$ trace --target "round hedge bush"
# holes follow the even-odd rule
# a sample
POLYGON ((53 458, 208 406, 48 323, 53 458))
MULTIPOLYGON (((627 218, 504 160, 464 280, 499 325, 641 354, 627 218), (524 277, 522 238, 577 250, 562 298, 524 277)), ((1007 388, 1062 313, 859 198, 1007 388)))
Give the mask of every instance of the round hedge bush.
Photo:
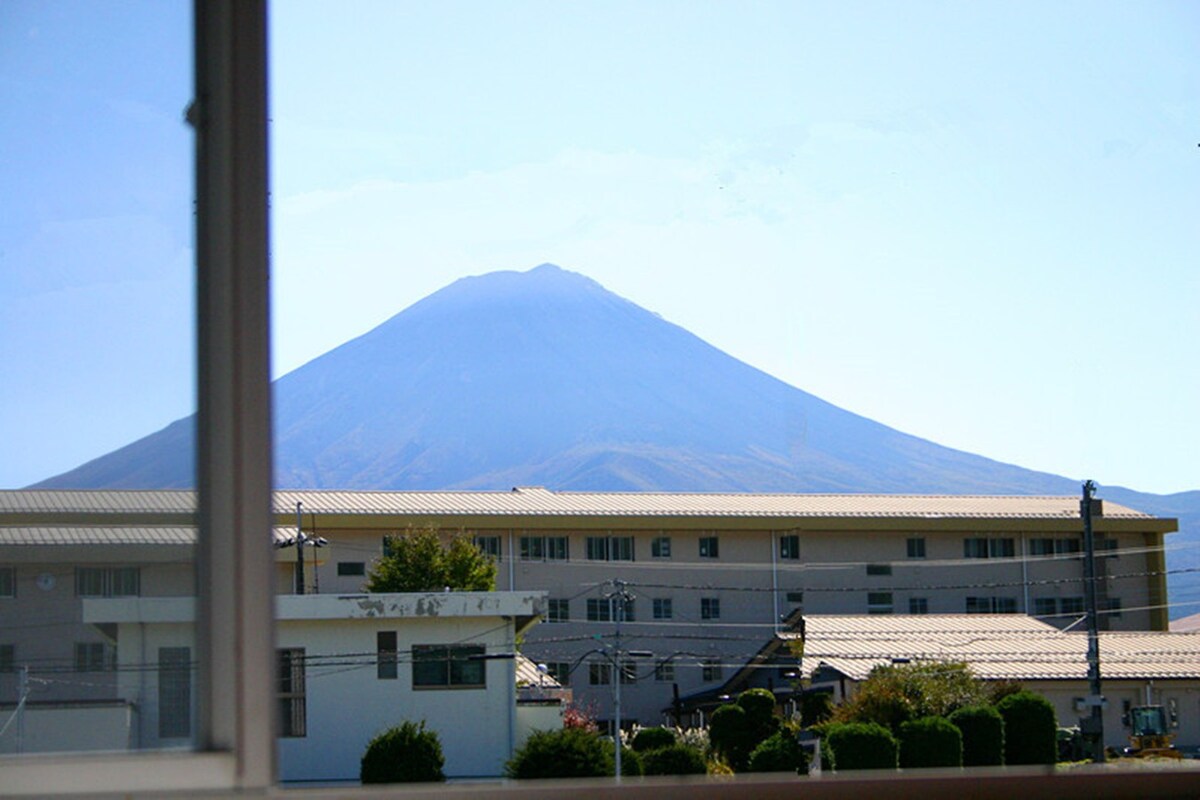
POLYGON ((677 743, 676 735, 672 730, 662 727, 650 727, 640 729, 634 737, 631 744, 633 749, 639 753, 671 746, 677 743))
POLYGON ((614 774, 612 745, 593 732, 578 728, 565 728, 559 730, 535 731, 517 751, 506 765, 506 775, 511 778, 522 779, 589 777, 600 777, 614 774))
POLYGON ((1055 712, 1051 703, 1040 695, 1029 691, 1021 691, 1005 697, 997 703, 996 709, 1004 719, 1005 745, 1005 761, 1006 765, 1055 764, 1057 760, 1057 724, 1055 712))
POLYGON ((444 760, 439 739, 434 731, 425 729, 425 722, 415 723, 408 721, 382 732, 371 740, 361 760, 360 773, 361 782, 365 784, 384 783, 445 781, 442 769, 444 760))
POLYGON ((899 763, 902 768, 922 768, 961 767, 963 760, 962 732, 952 723, 944 717, 930 716, 900 724, 899 741, 899 763))
POLYGON ((958 709, 947 718, 962 732, 963 758, 963 766, 997 766, 1004 764, 1004 747, 1005 737, 1004 720, 1000 713, 992 706, 975 706, 958 709))
POLYGON ((749 755, 748 772, 797 772, 801 774, 807 774, 807 762, 805 754, 794 734, 786 730, 781 729, 760 743, 749 755))
POLYGON ((825 741, 831 767, 836 771, 863 769, 896 769, 898 765, 898 743, 890 731, 878 723, 835 723, 827 725, 825 741))
POLYGON ((679 743, 649 750, 641 753, 644 775, 678 775, 707 774, 707 765, 703 754, 695 748, 679 743))

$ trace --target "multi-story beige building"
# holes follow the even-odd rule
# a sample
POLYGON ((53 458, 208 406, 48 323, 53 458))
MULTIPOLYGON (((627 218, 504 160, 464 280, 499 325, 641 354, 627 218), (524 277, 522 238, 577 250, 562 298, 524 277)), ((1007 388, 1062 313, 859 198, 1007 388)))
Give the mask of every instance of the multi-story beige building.
MULTIPOLYGON (((537 487, 503 492, 385 492, 281 491, 276 493, 276 544, 295 536, 298 503, 304 534, 325 540, 325 546, 304 548, 306 593, 359 594, 386 535, 426 526, 467 534, 499 562, 497 589, 547 591, 546 618, 526 635, 521 652, 545 666, 603 719, 611 719, 619 672, 623 720, 656 725, 676 692, 684 696, 720 686, 786 624, 804 614, 1026 613, 1065 628, 1078 622, 1084 614, 1079 500, 1071 497, 1020 497, 613 493, 556 493, 537 487)), ((115 682, 108 672, 122 643, 102 627, 82 625, 81 602, 88 597, 191 595, 192 493, 181 491, 0 491, 0 670, 0 699, 16 697, 16 669, 27 664, 33 677, 56 680, 56 696, 82 699, 110 697, 115 682)), ((1094 513, 1102 628, 1109 630, 1167 630, 1164 538, 1177 524, 1102 500, 1094 513)), ((294 547, 277 550, 277 591, 296 592, 297 552, 294 547)))

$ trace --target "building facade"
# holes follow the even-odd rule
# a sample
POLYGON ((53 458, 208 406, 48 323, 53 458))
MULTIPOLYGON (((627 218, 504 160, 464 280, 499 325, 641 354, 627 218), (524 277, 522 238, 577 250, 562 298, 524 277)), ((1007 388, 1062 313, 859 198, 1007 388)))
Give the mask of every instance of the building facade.
MULTIPOLYGON (((276 492, 276 544, 295 538, 297 519, 307 538, 324 540, 325 546, 301 548, 306 594, 358 595, 386 536, 428 526, 468 536, 498 561, 498 590, 546 592, 544 622, 525 635, 521 651, 574 691, 574 698, 604 720, 611 720, 617 679, 621 681, 623 723, 659 724, 673 697, 719 687, 800 615, 1024 614, 1067 628, 1084 614, 1079 500, 1067 497, 563 493, 530 486, 506 492, 276 492)), ((190 492, 0 492, 0 587, 11 585, 11 596, 0 600, 0 623, 9 634, 0 646, 14 670, 37 654, 41 664, 98 678, 75 690, 95 699, 112 696, 105 667, 122 649, 101 626, 82 624, 81 600, 98 597, 191 595, 190 492), (55 633, 36 646, 24 633, 31 618, 55 633), (38 588, 46 573, 56 578, 51 589, 38 588)), ((1102 627, 1113 632, 1167 629, 1164 538, 1177 524, 1101 500, 1095 514, 1102 627)), ((297 549, 276 549, 276 588, 283 595, 297 592, 297 549)), ((0 674, 1 697, 15 697, 15 674, 0 674)))

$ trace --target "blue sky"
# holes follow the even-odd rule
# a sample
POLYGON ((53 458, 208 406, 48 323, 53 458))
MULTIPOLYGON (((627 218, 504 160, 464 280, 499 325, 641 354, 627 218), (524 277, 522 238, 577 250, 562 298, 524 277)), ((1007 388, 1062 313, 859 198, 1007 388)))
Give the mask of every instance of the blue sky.
MULTIPOLYGON (((740 358, 835 404, 933 441, 1036 469, 1159 493, 1200 488, 1197 345, 1200 340, 1200 8, 1192 3, 715 3, 320 3, 276 2, 272 17, 273 220, 275 371, 282 375, 462 276, 552 262, 583 273, 740 358)), ((0 120, 0 352, 6 379, 0 392, 0 486, 19 486, 55 474, 160 428, 191 410, 190 135, 181 120, 189 96, 188 3, 119 3, 113 8, 10 0, 0 6, 0 107, 25 110, 0 120)))

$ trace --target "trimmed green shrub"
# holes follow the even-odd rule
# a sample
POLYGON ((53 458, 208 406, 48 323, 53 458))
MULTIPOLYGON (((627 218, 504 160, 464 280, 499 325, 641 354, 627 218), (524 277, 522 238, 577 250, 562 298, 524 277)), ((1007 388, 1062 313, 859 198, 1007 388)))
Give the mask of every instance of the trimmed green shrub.
POLYGON ((1004 748, 1005 736, 1004 719, 993 706, 975 706, 957 710, 950 715, 949 721, 959 728, 962 734, 963 766, 995 766, 1004 764, 1004 748))
POLYGON ((1052 704, 1040 695, 1027 690, 1006 696, 996 704, 996 709, 1004 718, 1005 744, 1005 764, 1010 765, 1039 764, 1055 764, 1057 757, 1057 722, 1052 704))
POLYGON ((651 750, 669 747, 677 743, 676 735, 672 730, 662 727, 641 728, 632 739, 632 749, 640 753, 651 750))
MULTIPOLYGON (((621 774, 626 777, 633 776, 640 776, 644 774, 644 768, 641 754, 628 747, 622 746, 621 752, 622 764, 621 774)), ((611 775, 615 773, 615 768, 610 768, 607 774, 611 775)))
POLYGON ((737 703, 745 712, 749 730, 750 750, 775 733, 779 727, 779 718, 775 716, 776 706, 776 698, 770 690, 762 688, 755 688, 744 691, 738 696, 737 703))
POLYGON ((703 754, 695 748, 679 743, 649 750, 641 753, 644 775, 676 775, 707 774, 707 765, 703 754))
POLYGON ((796 772, 807 775, 807 759, 794 734, 790 731, 781 729, 760 743, 750 754, 748 765, 748 772, 796 772))
POLYGON ((831 768, 837 771, 864 769, 896 769, 898 764, 898 742, 889 730, 878 723, 836 723, 828 725, 824 744, 831 768))
POLYGON ((963 762, 962 732, 953 724, 943 717, 929 716, 901 724, 899 739, 899 764, 903 768, 961 767, 963 762))
POLYGON ((508 762, 505 769, 507 777, 519 779, 564 778, 577 777, 599 777, 614 774, 612 744, 606 741, 596 733, 578 728, 565 728, 560 730, 534 731, 508 762))
POLYGON ((425 722, 415 723, 408 721, 382 732, 371 740, 361 760, 360 773, 361 782, 365 784, 384 783, 445 781, 442 769, 444 760, 439 739, 434 731, 425 729, 425 722))
POLYGON ((736 771, 744 771, 749 755, 756 743, 751 740, 751 728, 745 711, 740 705, 726 704, 717 708, 712 714, 709 724, 709 735, 712 749, 725 760, 729 767, 736 771))

